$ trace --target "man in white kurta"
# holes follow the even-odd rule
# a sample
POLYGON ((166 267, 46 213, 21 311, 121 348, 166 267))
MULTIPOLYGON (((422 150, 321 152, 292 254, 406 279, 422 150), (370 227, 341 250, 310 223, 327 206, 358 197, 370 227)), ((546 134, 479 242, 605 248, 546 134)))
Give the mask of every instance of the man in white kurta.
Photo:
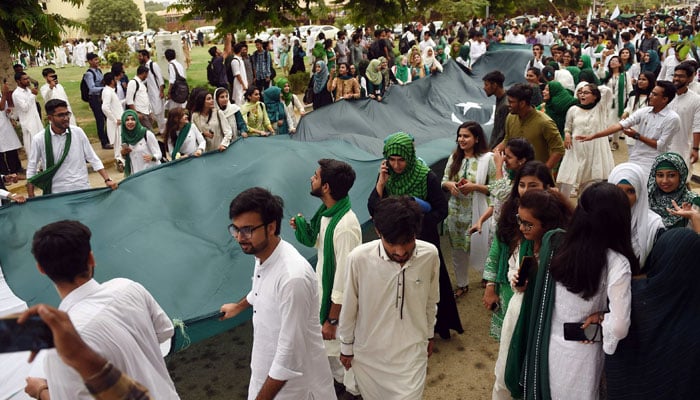
MULTIPOLYGON (((165 96, 164 87, 164 76, 158 64, 153 62, 150 57, 150 53, 146 50, 140 50, 138 54, 139 63, 147 68, 149 72, 145 80, 148 88, 148 95, 151 111, 161 133, 165 131, 164 100, 165 96)), ((127 103, 128 101, 128 93, 127 95, 127 103)))
POLYGON ((432 351, 432 341, 439 297, 439 258, 436 246, 414 238, 420 232, 421 212, 413 200, 407 197, 397 198, 390 197, 381 201, 374 214, 374 220, 380 239, 362 245, 354 249, 348 257, 345 290, 338 333, 341 343, 341 361, 347 369, 352 366, 362 397, 368 400, 418 400, 422 398, 426 374, 428 358, 432 351), (391 239, 397 234, 384 234, 388 230, 399 231, 398 238, 413 237, 408 241, 391 239), (394 217, 399 212, 404 216, 394 217))
MULTIPOLYGON (((73 112, 66 92, 62 84, 58 83, 58 77, 56 72, 51 68, 45 68, 42 73, 47 82, 40 87, 40 92, 45 103, 53 99, 57 99, 64 100, 68 105, 68 111, 73 112)), ((71 125, 77 125, 74 114, 72 114, 70 120, 71 125)))
POLYGON ((240 43, 234 46, 234 55, 230 66, 234 78, 232 84, 232 93, 231 97, 236 105, 240 107, 244 104, 244 94, 248 87, 248 79, 244 62, 240 54, 243 47, 240 43))
POLYGON ((282 199, 261 188, 251 188, 242 192, 232 201, 229 212, 232 222, 228 230, 238 242, 243 252, 255 255, 256 259, 251 291, 238 302, 225 304, 221 307, 222 319, 232 318, 252 305, 254 334, 251 358, 251 374, 248 399, 252 400, 258 397, 282 400, 315 399, 336 399, 333 383, 324 348, 319 320, 318 286, 315 273, 304 257, 290 244, 279 237, 280 226, 283 213, 282 199), (264 209, 267 215, 261 215, 264 209))
MULTIPOLYGON (((116 278, 101 284, 93 279, 95 262, 89 247, 89 229, 77 221, 59 221, 41 228, 35 235, 32 251, 36 258, 40 272, 50 277, 62 299, 59 309, 68 313, 72 322, 83 340, 120 370, 149 389, 151 397, 155 399, 178 399, 174 384, 170 377, 161 352, 160 344, 169 340, 174 334, 173 324, 167 315, 148 291, 139 283, 123 278, 116 278), (72 253, 76 259, 88 259, 84 269, 69 267, 53 260, 57 256, 56 252, 63 250, 72 253)), ((49 393, 51 399, 92 399, 79 374, 63 362, 54 349, 47 352, 44 364, 49 393)))
POLYGON ((319 299, 323 308, 323 292, 327 289, 329 305, 325 313, 320 316, 319 321, 322 325, 322 333, 327 356, 333 377, 340 388, 344 386, 346 391, 355 397, 359 394, 352 369, 346 371, 340 361, 340 343, 337 339, 336 332, 343 299, 346 272, 347 256, 353 249, 362 243, 362 236, 360 224, 355 214, 350 208, 348 193, 354 183, 356 175, 351 166, 344 162, 332 159, 322 159, 318 161, 319 166, 311 178, 311 195, 320 198, 324 204, 313 218, 320 218, 319 230, 316 236, 300 234, 304 232, 315 233, 308 222, 299 214, 291 219, 290 223, 299 241, 307 246, 314 245, 318 251, 317 256, 316 273, 318 281, 319 299), (324 271, 327 231, 330 221, 339 218, 332 232, 332 243, 334 275, 324 286, 324 271))
MULTIPOLYGON (((50 121, 49 130, 54 162, 58 163, 62 156, 67 142, 67 132, 71 133, 71 145, 65 158, 52 179, 52 193, 57 193, 87 189, 91 188, 85 163, 89 162, 95 172, 101 175, 107 186, 116 189, 118 185, 108 175, 101 161, 95 152, 85 132, 80 127, 68 125, 70 114, 67 109, 66 103, 61 100, 51 100, 46 104, 47 117, 50 121), (52 104, 56 102, 61 104, 53 109, 52 104)), ((46 169, 46 154, 45 131, 43 129, 34 135, 29 155, 26 175, 28 180, 38 173, 40 168, 46 169)), ((34 197, 34 185, 27 183, 28 197, 34 197)))
POLYGON ((18 117, 21 127, 23 135, 23 143, 27 154, 31 153, 31 145, 32 135, 41 130, 43 126, 42 121, 37 109, 36 102, 36 96, 39 91, 35 88, 30 88, 31 85, 29 76, 26 73, 22 72, 16 74, 15 79, 18 87, 12 92, 12 98, 14 105, 14 114, 18 117))
POLYGON ((683 157, 689 169, 692 171, 692 164, 698 160, 698 146, 700 142, 700 95, 689 90, 689 83, 693 81, 695 74, 695 70, 688 64, 684 64, 676 67, 673 75, 673 83, 677 90, 676 97, 668 106, 679 115, 680 121, 680 131, 679 140, 673 142, 673 146, 669 148, 669 151, 678 153, 683 157))

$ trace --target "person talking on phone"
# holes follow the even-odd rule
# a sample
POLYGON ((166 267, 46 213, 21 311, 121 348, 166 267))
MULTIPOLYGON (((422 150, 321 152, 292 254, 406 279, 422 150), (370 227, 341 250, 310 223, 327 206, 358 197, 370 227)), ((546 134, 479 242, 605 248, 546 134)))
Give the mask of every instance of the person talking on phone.
MULTIPOLYGON (((58 75, 54 69, 50 68, 44 68, 41 73, 47 82, 41 86, 39 90, 45 103, 53 99, 59 99, 65 101, 67 104, 68 110, 72 113, 72 109, 67 94, 63 85, 58 82, 58 75)), ((70 118, 70 124, 78 126, 74 114, 70 118)))
POLYGON ((532 305, 527 335, 527 354, 523 362, 525 398, 546 398, 597 399, 605 354, 614 354, 619 341, 626 338, 630 324, 631 300, 631 275, 639 272, 639 263, 631 243, 631 213, 627 196, 619 187, 610 183, 600 182, 591 185, 582 193, 567 232, 562 234, 550 233, 543 238, 542 258, 534 285, 532 305))
POLYGON ((36 95, 39 93, 37 87, 31 87, 31 82, 29 76, 24 72, 15 72, 15 80, 17 84, 17 88, 12 93, 12 101, 14 105, 14 114, 18 117, 22 132, 26 155, 31 153, 31 148, 32 136, 43 129, 43 124, 36 105, 36 95))

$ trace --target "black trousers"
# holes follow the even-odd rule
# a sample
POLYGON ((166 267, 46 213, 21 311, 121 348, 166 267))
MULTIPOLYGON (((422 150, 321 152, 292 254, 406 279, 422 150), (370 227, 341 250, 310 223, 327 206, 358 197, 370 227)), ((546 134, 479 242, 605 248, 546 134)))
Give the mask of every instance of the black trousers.
POLYGON ((4 152, 0 152, 0 174, 5 175, 16 173, 20 173, 22 170, 22 166, 19 157, 18 150, 17 149, 4 152))
POLYGON ((103 147, 110 143, 105 129, 105 116, 102 111, 101 106, 101 97, 98 95, 89 95, 89 105, 92 111, 95 118, 97 129, 98 136, 103 147))

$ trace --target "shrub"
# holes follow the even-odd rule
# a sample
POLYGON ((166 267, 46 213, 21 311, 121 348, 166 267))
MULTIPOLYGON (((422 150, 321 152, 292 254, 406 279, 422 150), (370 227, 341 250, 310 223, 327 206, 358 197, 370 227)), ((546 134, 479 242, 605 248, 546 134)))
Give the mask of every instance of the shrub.
POLYGON ((113 63, 118 61, 124 63, 125 66, 131 66, 132 52, 124 37, 118 40, 112 40, 107 46, 107 53, 106 57, 108 62, 113 63))
POLYGON ((305 93, 307 87, 310 79, 309 73, 305 72, 296 72, 296 73, 289 75, 288 78, 291 89, 293 93, 305 93))

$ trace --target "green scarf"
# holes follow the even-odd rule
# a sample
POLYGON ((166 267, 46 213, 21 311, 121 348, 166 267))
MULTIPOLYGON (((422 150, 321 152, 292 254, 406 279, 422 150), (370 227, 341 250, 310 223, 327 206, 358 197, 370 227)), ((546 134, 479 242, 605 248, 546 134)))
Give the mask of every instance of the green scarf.
POLYGON ((417 159, 414 144, 414 138, 409 134, 402 132, 398 132, 388 136, 385 140, 383 154, 386 160, 393 155, 402 157, 406 162, 406 167, 402 173, 398 174, 389 167, 389 177, 386 183, 386 189, 389 195, 407 195, 417 197, 423 200, 427 199, 427 176, 430 171, 429 167, 421 160, 417 159))
POLYGON ((684 227, 688 221, 685 218, 671 214, 666 210, 669 208, 673 209, 672 201, 676 201, 679 206, 685 203, 700 205, 700 197, 694 192, 688 190, 686 184, 689 171, 684 160, 678 153, 668 152, 657 156, 652 166, 647 185, 649 198, 649 208, 653 211, 661 216, 665 227, 669 229, 676 227, 684 227), (666 164, 671 163, 679 173, 680 186, 673 192, 669 193, 663 192, 656 183, 655 175, 661 164, 666 164))
POLYGON ((309 247, 314 246, 320 231, 321 217, 329 217, 331 218, 325 232, 323 254, 324 260, 323 267, 321 307, 320 308, 320 322, 322 326, 328 318, 331 304, 330 298, 333 287, 336 269, 334 246, 333 240, 334 230, 341 218, 351 209, 351 205, 349 196, 345 196, 328 209, 323 203, 312 218, 310 223, 306 221, 304 217, 300 215, 295 217, 295 221, 297 228, 295 231, 295 237, 301 243, 309 247))
MULTIPOLYGON (((624 112, 624 108, 626 92, 626 74, 624 71, 619 74, 617 85, 617 94, 616 99, 613 99, 612 108, 617 104, 617 115, 619 119, 624 112)), ((604 81, 606 84, 613 76, 610 71, 607 71, 604 81)))
POLYGON ((563 238, 563 230, 555 229, 546 233, 542 240, 542 246, 539 252, 539 262, 537 271, 531 271, 528 286, 524 295, 522 306, 509 348, 505 377, 506 385, 514 398, 539 399, 550 399, 549 372, 548 360, 549 354, 549 338, 551 330, 551 319, 554 306, 554 293, 555 286, 550 274, 549 269, 552 257, 563 238))
POLYGON ((171 154, 171 160, 176 160, 176 156, 180 151, 180 149, 184 142, 189 132, 192 123, 188 122, 179 132, 171 154))
POLYGON ((396 65, 396 70, 395 77, 402 82, 406 83, 408 81, 409 75, 409 69, 408 65, 404 65, 404 60, 408 61, 407 60, 406 56, 400 56, 396 65))
POLYGON ((46 159, 46 166, 45 170, 28 179, 29 183, 42 189, 44 195, 52 193, 52 182, 55 175, 67 156, 72 142, 72 136, 70 128, 69 126, 65 135, 67 135, 63 153, 57 164, 54 160, 53 149, 51 138, 50 124, 47 124, 44 134, 44 138, 46 159))
POLYGON ((282 77, 277 80, 275 85, 281 89, 282 91, 282 97, 283 95, 285 105, 289 105, 292 101, 293 99, 293 95, 291 89, 289 92, 285 93, 284 91, 285 85, 289 82, 287 78, 282 77))
POLYGON ((556 125, 563 140, 564 137, 564 128, 566 119, 566 115, 570 107, 576 104, 577 100, 564 88, 562 84, 556 81, 551 81, 547 83, 548 89, 549 87, 550 99, 546 103, 546 108, 545 112, 556 124, 556 125))
MULTIPOLYGON (((139 141, 145 137, 147 129, 141 125, 136 111, 130 109, 123 112, 121 119, 121 137, 122 143, 126 143, 130 145, 136 145, 139 141), (126 127, 126 118, 129 116, 133 117, 136 121, 136 125, 133 130, 128 130, 126 127)), ((124 176, 127 177, 131 175, 131 152, 125 157, 124 176)))

